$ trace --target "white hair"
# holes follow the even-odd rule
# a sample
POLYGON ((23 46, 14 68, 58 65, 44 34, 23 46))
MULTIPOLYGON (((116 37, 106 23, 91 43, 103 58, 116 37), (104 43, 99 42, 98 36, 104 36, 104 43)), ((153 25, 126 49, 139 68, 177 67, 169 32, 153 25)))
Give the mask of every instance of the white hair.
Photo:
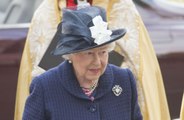
POLYGON ((113 43, 107 44, 109 52, 113 51, 115 47, 115 42, 111 42, 113 43))
MULTIPOLYGON (((108 50, 108 52, 110 52, 114 50, 115 46, 115 42, 113 42, 104 46, 107 46, 108 50)), ((66 54, 61 56, 66 60, 70 60, 70 57, 72 53, 70 54, 66 54)))
POLYGON ((62 55, 62 56, 65 60, 69 60, 71 55, 72 54, 64 54, 66 55, 62 55))

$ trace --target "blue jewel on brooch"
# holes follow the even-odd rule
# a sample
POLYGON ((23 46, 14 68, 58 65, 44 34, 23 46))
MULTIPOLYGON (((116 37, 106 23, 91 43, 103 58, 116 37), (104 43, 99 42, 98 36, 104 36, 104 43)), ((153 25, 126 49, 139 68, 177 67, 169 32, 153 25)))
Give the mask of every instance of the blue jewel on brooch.
POLYGON ((122 92, 122 88, 118 85, 115 85, 112 89, 112 90, 115 95, 115 96, 119 96, 122 92))

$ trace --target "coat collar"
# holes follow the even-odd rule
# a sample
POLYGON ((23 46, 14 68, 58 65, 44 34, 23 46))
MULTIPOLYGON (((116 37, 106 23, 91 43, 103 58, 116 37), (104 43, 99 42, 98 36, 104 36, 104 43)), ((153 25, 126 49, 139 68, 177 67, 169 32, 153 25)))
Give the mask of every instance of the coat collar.
MULTIPOLYGON (((59 69, 60 79, 63 86, 69 93, 79 98, 85 99, 89 100, 89 97, 85 95, 80 87, 80 86, 74 73, 73 69, 72 64, 68 63, 68 61, 64 61, 59 67, 59 69)), ((100 78, 99 81, 98 86, 95 91, 94 94, 94 98, 97 99, 101 98, 102 97, 112 89, 113 82, 114 80, 113 73, 110 66, 108 64, 107 67, 104 73, 100 78)))

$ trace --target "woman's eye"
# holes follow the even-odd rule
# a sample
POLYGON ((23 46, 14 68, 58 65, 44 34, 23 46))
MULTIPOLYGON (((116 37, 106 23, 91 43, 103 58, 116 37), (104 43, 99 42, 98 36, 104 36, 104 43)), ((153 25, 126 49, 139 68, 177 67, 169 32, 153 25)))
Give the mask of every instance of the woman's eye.
POLYGON ((94 53, 90 52, 86 52, 83 54, 88 55, 92 55, 94 53))
POLYGON ((103 54, 106 54, 108 52, 105 50, 100 52, 103 54))
POLYGON ((107 53, 107 51, 102 51, 103 54, 107 53))
POLYGON ((88 55, 92 55, 94 53, 92 52, 87 52, 86 54, 88 55))
POLYGON ((104 50, 100 52, 100 55, 106 55, 108 52, 105 50, 104 50))

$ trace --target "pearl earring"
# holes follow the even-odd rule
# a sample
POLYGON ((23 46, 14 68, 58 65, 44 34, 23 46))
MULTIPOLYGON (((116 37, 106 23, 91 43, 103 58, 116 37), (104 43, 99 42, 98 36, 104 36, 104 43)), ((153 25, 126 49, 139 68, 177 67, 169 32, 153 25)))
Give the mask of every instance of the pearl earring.
POLYGON ((67 61, 70 63, 72 63, 72 61, 70 60, 67 61))

